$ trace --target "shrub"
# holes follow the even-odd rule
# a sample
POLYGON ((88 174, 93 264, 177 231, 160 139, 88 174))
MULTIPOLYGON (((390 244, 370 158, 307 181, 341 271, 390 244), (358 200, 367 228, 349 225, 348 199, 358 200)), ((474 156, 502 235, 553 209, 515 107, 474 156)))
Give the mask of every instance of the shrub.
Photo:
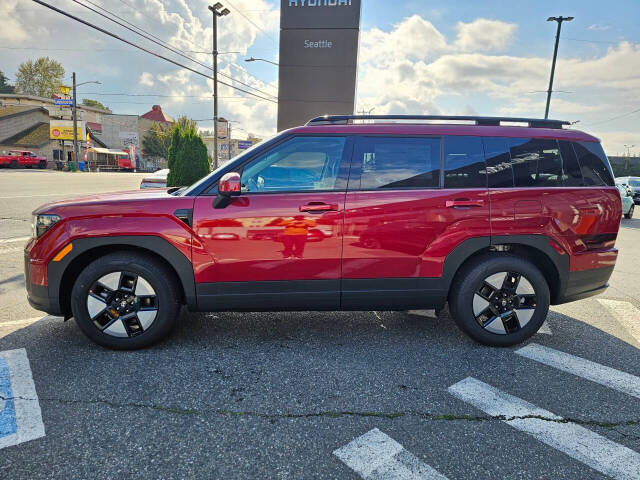
POLYGON ((183 128, 183 126, 176 124, 173 129, 171 136, 171 142, 168 151, 168 166, 170 170, 167 180, 167 186, 170 187, 191 185, 206 175, 211 172, 206 146, 203 141, 194 128, 190 127, 183 128))

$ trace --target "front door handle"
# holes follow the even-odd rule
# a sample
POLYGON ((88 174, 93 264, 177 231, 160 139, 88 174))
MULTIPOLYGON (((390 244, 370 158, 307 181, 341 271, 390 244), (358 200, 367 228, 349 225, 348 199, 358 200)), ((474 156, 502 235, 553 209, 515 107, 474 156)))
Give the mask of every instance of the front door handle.
POLYGON ((458 199, 455 200, 447 200, 445 204, 446 208, 460 208, 477 207, 481 207, 485 204, 483 200, 458 199))
POLYGON ((338 211, 338 204, 328 204, 320 202, 310 202, 309 204, 305 205, 299 207, 299 211, 302 212, 316 213, 320 213, 328 211, 338 211))

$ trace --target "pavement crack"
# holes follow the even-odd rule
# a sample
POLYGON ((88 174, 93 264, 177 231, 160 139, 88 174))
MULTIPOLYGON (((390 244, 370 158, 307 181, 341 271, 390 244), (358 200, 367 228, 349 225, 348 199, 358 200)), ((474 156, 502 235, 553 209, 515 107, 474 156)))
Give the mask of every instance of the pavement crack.
POLYGON ((601 427, 611 429, 626 436, 631 434, 625 434, 616 429, 616 427, 632 426, 640 425, 640 418, 608 422, 608 421, 586 419, 550 417, 535 415, 509 416, 499 415, 467 415, 449 414, 415 411, 401 411, 381 412, 369 411, 335 410, 311 412, 272 413, 247 410, 209 409, 197 409, 133 402, 117 402, 100 399, 69 399, 50 397, 33 398, 16 396, 6 397, 0 395, 0 400, 20 400, 70 404, 103 405, 115 408, 134 408, 154 410, 172 414, 201 416, 214 415, 229 417, 249 417, 269 419, 298 419, 324 417, 329 418, 356 417, 368 417, 388 419, 395 419, 405 417, 413 417, 433 421, 461 421, 476 422, 499 421, 509 422, 521 420, 538 420, 556 423, 573 424, 601 427))

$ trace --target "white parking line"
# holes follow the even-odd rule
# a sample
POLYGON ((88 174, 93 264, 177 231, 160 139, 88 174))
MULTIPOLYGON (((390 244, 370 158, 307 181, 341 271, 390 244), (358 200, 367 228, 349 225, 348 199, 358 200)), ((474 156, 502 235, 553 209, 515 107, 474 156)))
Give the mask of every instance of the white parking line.
POLYGON ((37 395, 27 355, 25 349, 0 352, 0 449, 45 436, 45 431, 37 395))
POLYGON ((31 239, 31 237, 30 236, 26 236, 24 237, 18 237, 6 239, 0 239, 0 244, 14 243, 21 242, 25 242, 31 239))
POLYGON ((597 299, 606 309, 612 313, 617 321, 640 343, 640 310, 629 302, 624 301, 605 299, 597 299))
POLYGON ((545 320, 537 332, 539 334, 543 334, 552 335, 552 332, 549 325, 547 321, 545 320))
POLYGON ((607 439, 575 423, 559 423, 563 418, 521 399, 503 392, 472 377, 469 377, 448 388, 451 394, 492 416, 506 416, 505 423, 532 436, 538 440, 554 448, 604 474, 616 479, 640 479, 640 454, 624 446, 607 439), (528 416, 543 417, 546 419, 536 418, 513 418, 528 416))
POLYGON ((348 444, 338 449, 333 452, 340 460, 366 480, 380 480, 384 479, 403 480, 443 480, 447 478, 403 448, 399 443, 375 427, 374 429, 355 439, 348 444))
POLYGON ((635 397, 640 398, 640 377, 635 376, 579 357, 537 344, 531 344, 515 351, 516 354, 597 383, 635 397))

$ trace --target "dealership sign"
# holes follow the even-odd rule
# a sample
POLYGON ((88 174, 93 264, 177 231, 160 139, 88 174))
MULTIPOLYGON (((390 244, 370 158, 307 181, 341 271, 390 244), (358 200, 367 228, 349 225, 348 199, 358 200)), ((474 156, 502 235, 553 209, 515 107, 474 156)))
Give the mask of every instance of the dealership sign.
POLYGON ((278 131, 303 124, 313 117, 326 114, 352 114, 354 109, 360 22, 361 0, 281 0, 278 114, 278 131))

